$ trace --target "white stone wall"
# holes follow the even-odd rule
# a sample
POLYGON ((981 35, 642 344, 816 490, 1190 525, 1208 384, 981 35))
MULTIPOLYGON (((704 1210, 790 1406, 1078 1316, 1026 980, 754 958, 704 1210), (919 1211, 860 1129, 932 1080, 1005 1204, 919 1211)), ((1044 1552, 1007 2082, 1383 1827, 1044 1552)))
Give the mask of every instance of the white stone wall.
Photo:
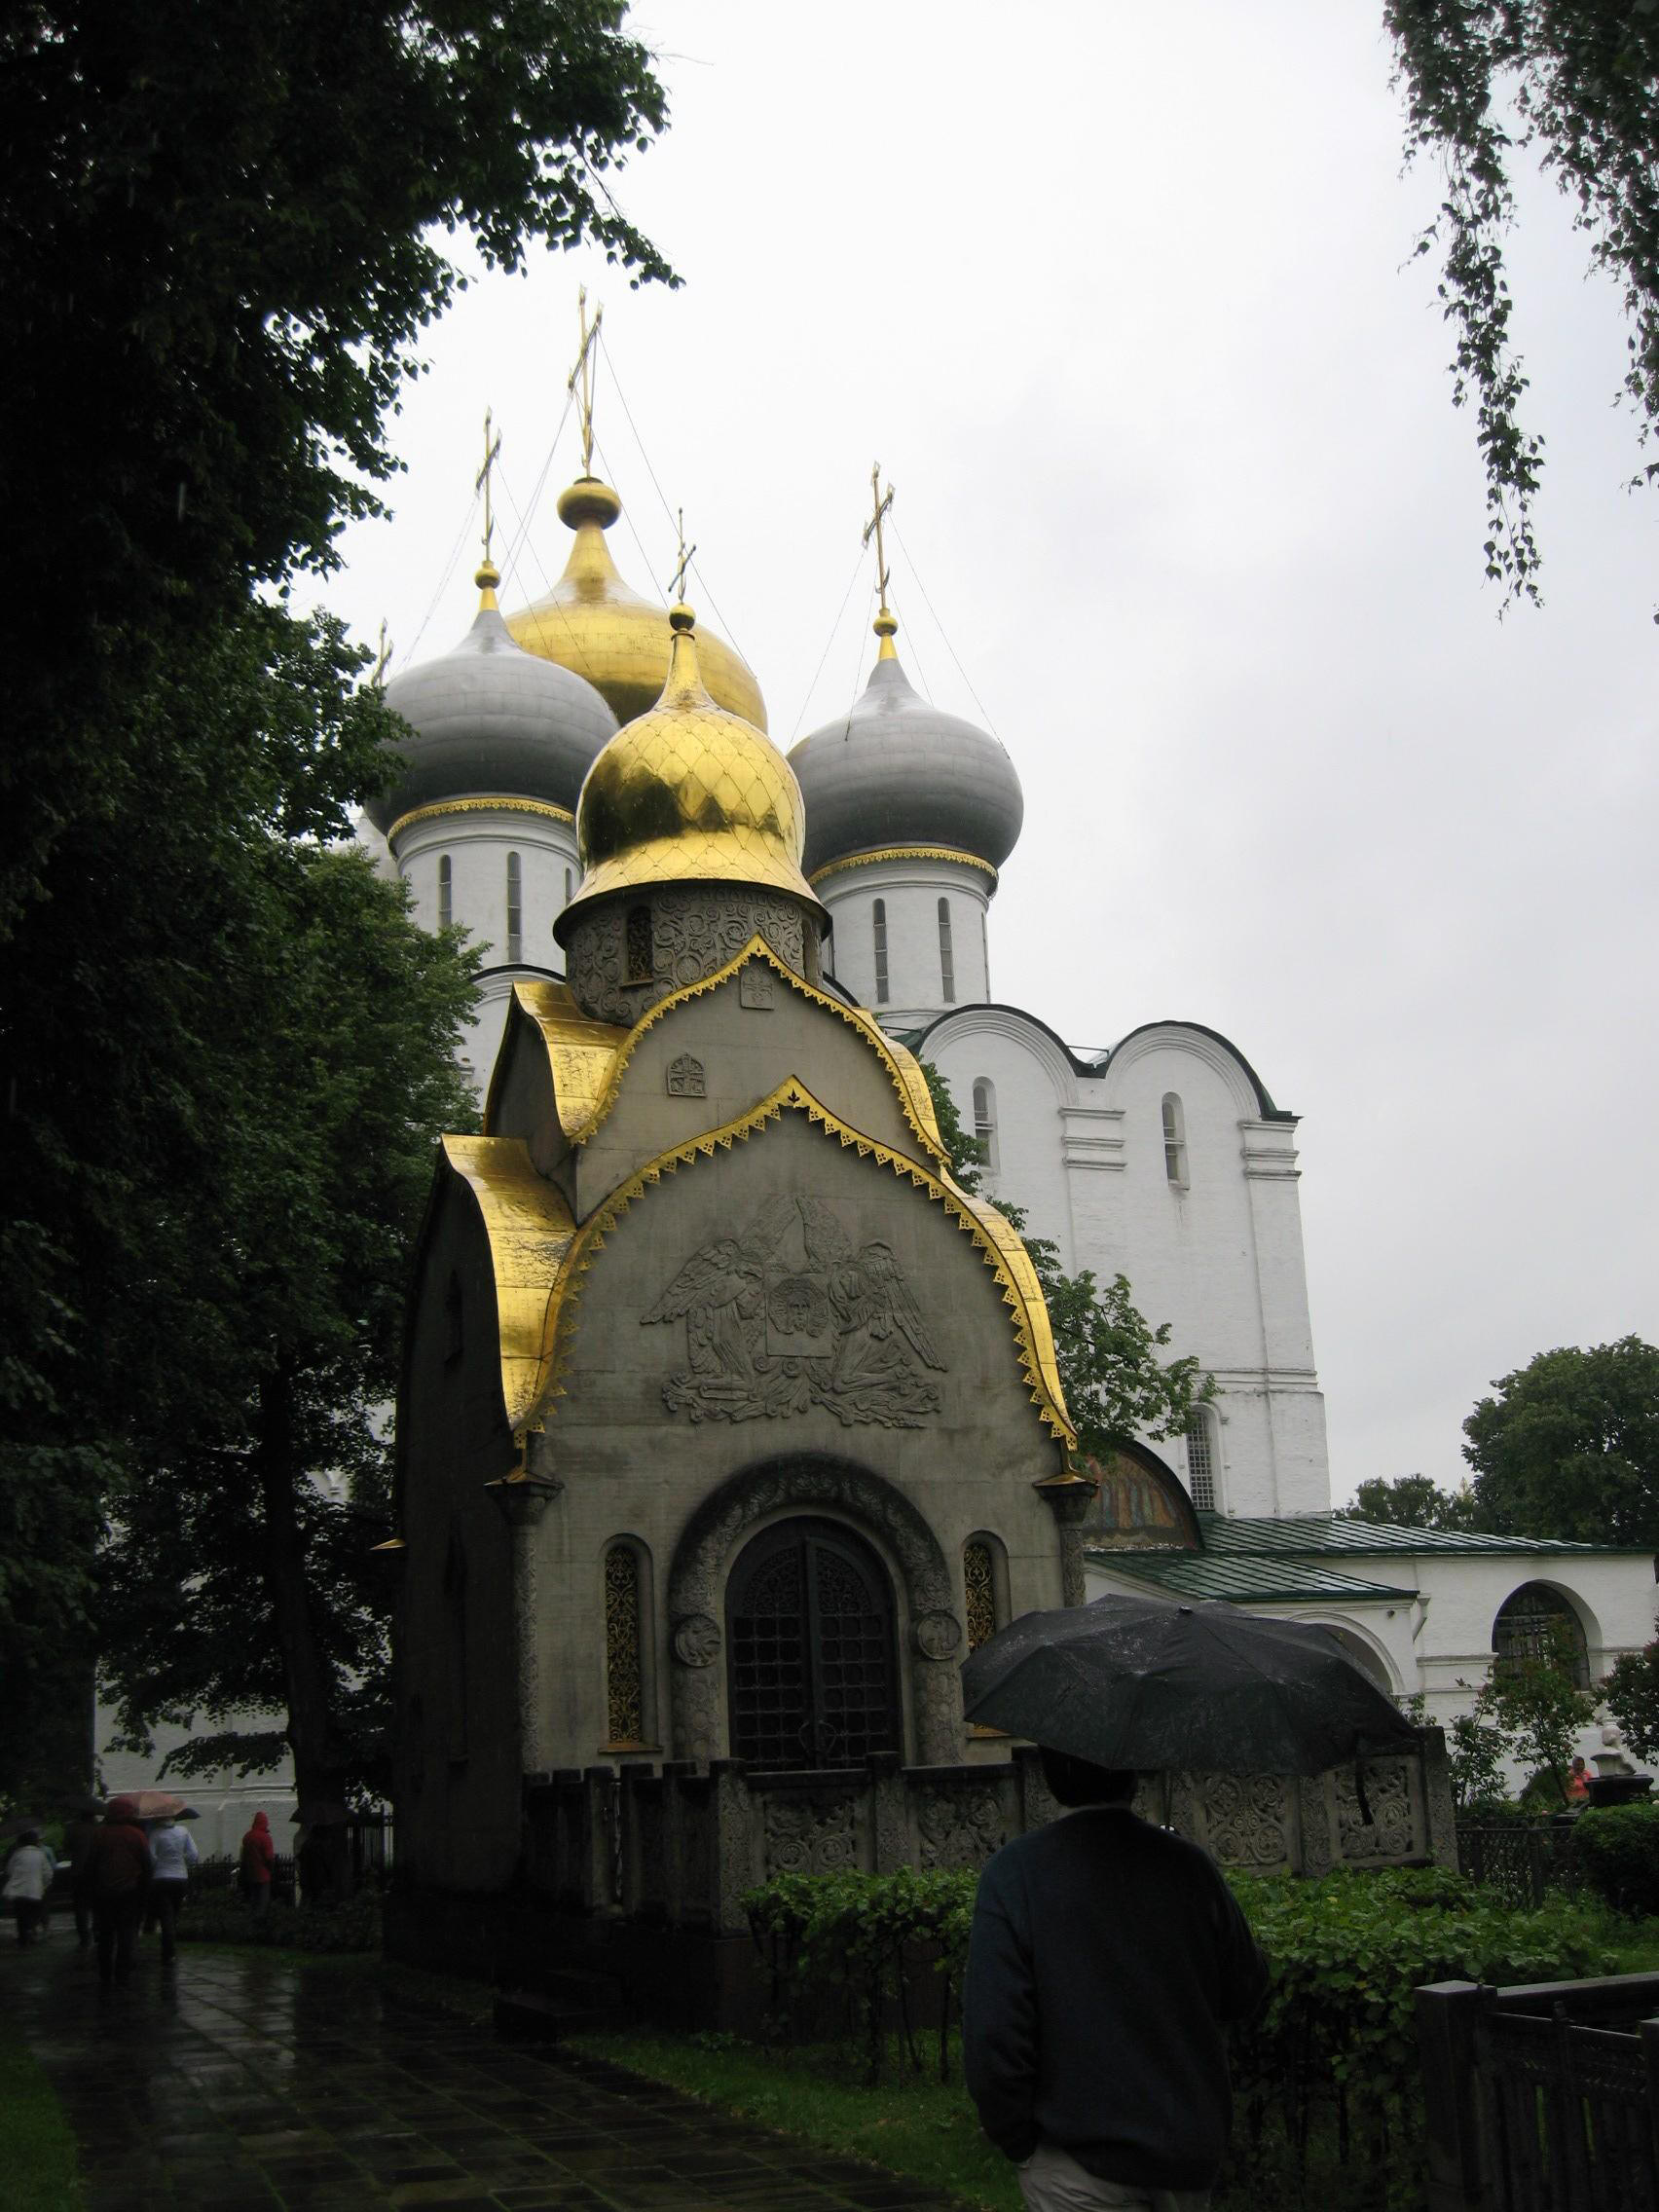
POLYGON ((440 860, 447 855, 451 863, 451 920, 487 948, 479 1000, 461 1059, 478 1096, 483 1097, 501 1037, 513 977, 529 972, 563 974, 564 960, 552 934, 553 923, 581 880, 573 825, 543 815, 503 808, 467 810, 421 821, 396 837, 395 863, 414 895, 416 915, 425 929, 437 930, 440 914, 440 860), (520 962, 508 963, 507 917, 508 854, 520 857, 522 935, 520 962))
POLYGON ((947 1007, 988 1000, 987 908, 996 884, 991 875, 963 862, 891 859, 836 870, 813 886, 832 918, 829 967, 838 981, 893 1030, 920 1027, 947 1007), (886 914, 888 995, 883 1002, 877 995, 874 905, 880 899, 886 914), (942 975, 939 903, 943 898, 949 906, 953 996, 946 1001, 942 975))
MULTIPOLYGON (((990 1082, 997 1113, 990 1193, 1025 1208, 1033 1232, 1054 1239, 1068 1272, 1124 1272, 1146 1318, 1172 1323, 1171 1355, 1195 1354, 1218 1383, 1217 1504, 1229 1514, 1265 1516, 1324 1510, 1331 1500, 1324 1414, 1313 1359, 1298 1196, 1294 1123, 1268 1120, 1248 1071, 1224 1043, 1191 1024, 1158 1024, 1125 1039, 1103 1070, 1080 1067, 1043 1025, 1012 1009, 978 1006, 948 1017, 933 1028, 920 1049, 947 1079, 966 1127, 973 1127, 975 1081, 990 1082), (1166 1168, 1162 1108, 1167 1093, 1178 1098, 1185 1145, 1184 1179, 1172 1182, 1166 1168)), ((1157 1447, 1186 1475, 1184 1446, 1157 1447)))

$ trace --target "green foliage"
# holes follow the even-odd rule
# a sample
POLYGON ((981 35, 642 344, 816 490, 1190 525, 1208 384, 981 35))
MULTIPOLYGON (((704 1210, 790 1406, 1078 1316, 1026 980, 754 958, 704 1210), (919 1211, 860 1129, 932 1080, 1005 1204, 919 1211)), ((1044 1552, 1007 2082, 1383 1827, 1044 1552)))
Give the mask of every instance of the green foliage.
POLYGON ((83 2203, 76 2140, 70 2124, 41 2064, 14 2026, 0 2029, 0 2110, 5 2116, 6 2201, 10 2212, 79 2212, 83 2203))
POLYGON ((1471 1761, 1493 1756, 1512 1758, 1529 1770, 1524 1793, 1538 1796, 1559 1809, 1567 1803, 1567 1783, 1576 1737, 1596 1719, 1596 1699, 1574 1685, 1570 1649, 1564 1627, 1553 1632, 1547 1654, 1505 1658, 1496 1663, 1476 1698, 1467 1730, 1453 1730, 1471 1761), (1479 1747, 1473 1739, 1481 1729, 1490 1735, 1491 1743, 1479 1747))
POLYGON ((1456 1805, 1458 1811, 1486 1810, 1507 1799, 1507 1738, 1484 1711, 1466 1711, 1454 1716, 1446 1732, 1449 1767, 1456 1805))
POLYGON ((1467 1484, 1454 1492, 1444 1491, 1420 1473, 1393 1479, 1372 1478, 1357 1485, 1353 1507, 1342 1509, 1343 1517, 1355 1517, 1391 1526, 1447 1530, 1465 1530, 1475 1527, 1473 1495, 1467 1484))
POLYGON ((241 1899, 224 1891, 192 1893, 178 1918, 180 1941, 228 1943, 297 1950, 316 1954, 379 1952, 382 1941, 381 1904, 378 1895, 366 1890, 340 1903, 324 1906, 296 1904, 275 1899, 256 1917, 241 1899))
POLYGON ((1659 1806, 1631 1804, 1622 1806, 1590 1807, 1578 1816, 1571 1834, 1577 1860, 1598 1894, 1616 1911, 1648 1918, 1659 1914, 1659 1806))
POLYGON ((1589 261, 1617 283, 1631 326, 1623 390, 1640 414, 1643 439, 1659 412, 1659 186, 1653 159, 1659 140, 1659 12, 1638 0, 1386 0, 1385 14, 1409 101, 1408 156, 1430 152, 1445 167, 1445 196, 1435 221, 1418 243, 1419 254, 1444 249, 1440 297, 1456 334, 1454 398, 1459 406, 1472 399, 1488 485, 1487 573, 1513 595, 1536 600, 1539 558, 1530 517, 1543 459, 1541 439, 1524 428, 1519 411, 1528 381, 1513 346, 1503 240, 1516 213, 1510 167, 1517 149, 1529 149, 1573 205, 1575 225, 1589 240, 1589 261))
POLYGON ((1659 1549, 1659 1348, 1633 1336, 1592 1348, 1564 1347, 1538 1354, 1527 1366, 1498 1380, 1464 1421, 1464 1456, 1473 1469, 1477 1527, 1493 1532, 1594 1542, 1649 1551, 1659 1549))
MULTIPOLYGON (((1056 1244, 1027 1233, 1025 1213, 1018 1206, 1001 1201, 999 1209, 1024 1240, 1045 1296, 1067 1405, 1083 1456, 1102 1461, 1122 1444, 1143 1436, 1161 1440, 1185 1432, 1196 1404, 1213 1397, 1216 1386, 1192 1354, 1165 1362, 1159 1356, 1171 1341, 1171 1324, 1149 1325, 1135 1305, 1129 1280, 1120 1272, 1103 1285, 1089 1269, 1072 1277, 1061 1269, 1056 1244)), ((933 1065, 922 1063, 954 1178, 970 1193, 978 1192, 983 1174, 975 1144, 964 1128, 947 1083, 933 1065)))
POLYGON ((1620 1654, 1601 1685, 1602 1700, 1612 1714, 1637 1757, 1645 1760, 1659 1759, 1659 1641, 1637 1651, 1620 1654))

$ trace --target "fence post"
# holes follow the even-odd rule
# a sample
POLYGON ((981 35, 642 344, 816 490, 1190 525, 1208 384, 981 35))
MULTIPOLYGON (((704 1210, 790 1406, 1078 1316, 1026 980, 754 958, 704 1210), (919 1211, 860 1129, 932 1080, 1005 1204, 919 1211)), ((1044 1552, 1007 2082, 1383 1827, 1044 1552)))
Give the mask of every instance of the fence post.
POLYGON ((1427 2212, 1470 2212, 1470 2208, 1489 2207, 1493 2200, 1483 2164, 1476 2060, 1476 2034, 1480 1997, 1480 1985, 1463 1980, 1418 1987, 1414 1996, 1424 2096, 1427 2212))
POLYGON ((1659 2018, 1641 2021, 1639 2029, 1644 2064, 1648 2129, 1655 2168, 1659 2171, 1659 2018))

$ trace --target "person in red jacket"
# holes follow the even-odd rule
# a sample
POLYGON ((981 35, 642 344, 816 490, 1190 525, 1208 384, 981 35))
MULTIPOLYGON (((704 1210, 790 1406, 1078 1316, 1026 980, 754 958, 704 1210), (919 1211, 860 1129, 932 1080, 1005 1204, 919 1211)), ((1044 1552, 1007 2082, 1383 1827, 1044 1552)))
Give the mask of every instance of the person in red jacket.
POLYGON ((88 1884, 91 1892, 100 1982, 126 1981, 130 1973, 136 1938, 154 1868, 148 1841, 130 1798, 119 1796, 111 1800, 88 1854, 88 1884))
POLYGON ((240 1885, 255 1916, 263 1913, 269 1906, 275 1857, 275 1849, 266 1813, 262 1809, 254 1814, 251 1825, 241 1840, 240 1865, 240 1885))

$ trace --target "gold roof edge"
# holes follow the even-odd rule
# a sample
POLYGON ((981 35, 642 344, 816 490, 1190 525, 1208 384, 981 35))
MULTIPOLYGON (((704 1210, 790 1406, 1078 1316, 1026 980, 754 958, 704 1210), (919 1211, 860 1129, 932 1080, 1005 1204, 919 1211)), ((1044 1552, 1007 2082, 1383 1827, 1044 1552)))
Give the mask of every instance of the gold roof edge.
POLYGON ((522 1139, 444 1135, 440 1146, 448 1168, 472 1198, 485 1231, 497 1302, 498 1344, 503 1412, 510 1429, 518 1432, 545 1394, 551 1375, 557 1315, 554 1293, 577 1229, 561 1191, 536 1171, 522 1139))
POLYGON ((550 1350, 546 1398, 564 1395, 560 1378, 586 1272, 605 1240, 636 1199, 664 1176, 751 1138, 790 1111, 801 1112, 810 1124, 912 1184, 946 1210, 973 1242, 1002 1287, 1003 1302, 1012 1313, 1017 1360, 1039 1418, 1064 1449, 1077 1447, 1055 1360, 1047 1306, 1028 1254, 1010 1224, 993 1208, 970 1197, 953 1181, 839 1120, 792 1075, 746 1114, 659 1154, 616 1188, 577 1230, 565 1253, 549 1296, 546 1333, 550 1350))
POLYGON ((901 846, 870 848, 839 858, 814 871, 807 879, 813 887, 836 874, 858 866, 909 860, 940 861, 956 864, 988 875, 995 887, 1000 881, 998 869, 990 863, 960 848, 934 844, 913 844, 901 846))
POLYGON ((625 1028, 597 1021, 579 1012, 566 983, 541 978, 516 980, 512 990, 507 1023, 492 1073, 484 1113, 486 1132, 494 1134, 498 1086, 505 1061, 505 1048, 516 1014, 533 1023, 545 1051, 556 1115, 567 1142, 575 1142, 608 1088, 614 1064, 630 1034, 625 1028))

